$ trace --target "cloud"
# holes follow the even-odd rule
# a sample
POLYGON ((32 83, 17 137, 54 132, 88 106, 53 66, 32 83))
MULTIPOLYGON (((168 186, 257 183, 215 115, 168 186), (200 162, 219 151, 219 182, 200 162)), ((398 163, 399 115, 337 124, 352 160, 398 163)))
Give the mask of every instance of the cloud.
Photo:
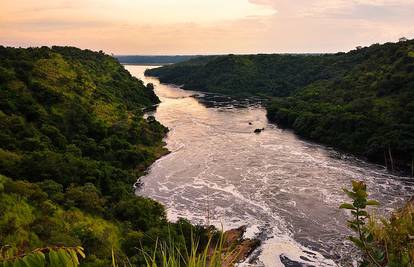
POLYGON ((268 39, 273 41, 281 51, 315 51, 338 51, 346 51, 358 45, 367 45, 378 42, 395 41, 401 36, 414 37, 414 1, 410 0, 300 0, 296 1, 280 0, 249 0, 252 4, 270 6, 278 12, 267 21, 271 28, 268 39))
POLYGON ((296 1, 280 0, 249 0, 252 4, 269 6, 278 11, 278 15, 284 17, 305 17, 328 18, 339 18, 374 20, 386 20, 391 19, 396 20, 408 18, 414 19, 414 1, 410 0, 300 0, 296 1))
POLYGON ((97 50, 103 50, 109 53, 122 54, 196 54, 229 53, 233 52, 248 53, 254 51, 253 47, 257 47, 260 40, 264 38, 266 25, 261 24, 261 19, 251 18, 247 18, 239 20, 231 20, 205 24, 192 22, 163 24, 147 23, 109 23, 98 21, 79 21, 75 23, 65 20, 54 20, 49 24, 50 20, 27 20, 12 26, 3 24, 4 28, 0 27, 0 44, 19 46, 64 45, 68 45, 97 50))
POLYGON ((106 21, 82 20, 74 21, 66 19, 35 19, 31 20, 27 20, 7 24, 3 24, 3 27, 13 27, 15 30, 31 32, 44 32, 63 31, 71 29, 78 29, 99 28, 106 27, 111 24, 106 21))
POLYGON ((378 42, 395 41, 401 36, 414 37, 414 0, 225 0, 138 0, 45 0, 38 2, 27 0, 5 1, 0 16, 0 44, 16 46, 51 45, 71 45, 121 54, 189 54, 234 53, 305 52, 326 52, 347 51, 358 45, 367 45, 378 42))
POLYGON ((373 21, 387 21, 391 20, 396 21, 412 20, 414 17, 414 2, 412 3, 407 3, 403 5, 393 5, 385 4, 381 5, 377 3, 373 3, 369 4, 365 3, 357 3, 351 6, 346 8, 330 14, 331 17, 357 19, 373 21))

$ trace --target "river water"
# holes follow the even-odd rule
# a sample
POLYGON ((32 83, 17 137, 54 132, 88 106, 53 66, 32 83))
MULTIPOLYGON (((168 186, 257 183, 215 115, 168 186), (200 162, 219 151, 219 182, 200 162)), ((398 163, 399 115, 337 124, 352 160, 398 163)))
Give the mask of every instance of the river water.
POLYGON ((262 246, 242 266, 348 266, 353 260, 354 250, 345 237, 350 234, 346 227, 347 213, 337 207, 346 199, 341 188, 349 187, 352 179, 365 180, 371 196, 381 202, 383 211, 389 211, 402 205, 414 192, 414 180, 390 175, 382 167, 366 163, 328 148, 299 138, 290 131, 281 129, 267 121, 265 109, 254 100, 237 100, 221 96, 207 95, 192 91, 186 91, 170 85, 160 84, 156 78, 144 77, 144 70, 155 66, 126 66, 132 75, 155 85, 155 92, 162 101, 153 115, 170 130, 166 139, 167 147, 171 153, 155 162, 142 180, 144 184, 137 194, 155 199, 166 205, 169 220, 183 217, 200 224, 213 224, 225 230, 247 224, 246 237, 256 237, 262 240, 262 246), (252 132, 257 128, 266 128, 260 135, 252 132))

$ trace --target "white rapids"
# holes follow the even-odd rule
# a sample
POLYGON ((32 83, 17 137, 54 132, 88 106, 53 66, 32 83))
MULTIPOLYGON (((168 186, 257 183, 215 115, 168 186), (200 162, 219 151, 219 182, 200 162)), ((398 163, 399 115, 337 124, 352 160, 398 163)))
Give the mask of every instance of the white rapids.
POLYGON ((143 187, 136 193, 158 200, 166 206, 169 220, 185 217, 194 223, 215 225, 225 230, 244 225, 248 226, 245 236, 260 238, 263 242, 259 250, 239 266, 343 266, 352 262, 353 249, 345 237, 350 234, 346 226, 347 213, 337 208, 346 198, 341 189, 349 186, 352 179, 365 180, 372 197, 380 201, 385 212, 402 205, 414 192, 414 180, 390 175, 382 167, 367 163, 325 147, 299 138, 291 132, 267 122, 265 109, 253 101, 236 99, 183 90, 177 87, 160 83, 156 78, 144 77, 143 72, 148 66, 125 66, 133 75, 155 85, 155 92, 162 101, 153 115, 170 130, 166 139, 167 147, 171 153, 155 162, 143 179, 143 187), (257 128, 266 128, 260 135, 252 132, 257 128))

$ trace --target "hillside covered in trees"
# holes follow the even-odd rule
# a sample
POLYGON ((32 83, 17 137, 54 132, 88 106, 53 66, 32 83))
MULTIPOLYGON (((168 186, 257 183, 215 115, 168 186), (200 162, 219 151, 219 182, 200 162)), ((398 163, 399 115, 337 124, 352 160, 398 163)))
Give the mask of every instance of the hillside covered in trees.
POLYGON ((300 135, 354 154, 386 166, 392 170, 404 170, 414 174, 414 40, 395 43, 377 44, 345 53, 314 55, 237 55, 202 57, 180 63, 146 71, 147 75, 158 76, 161 82, 182 85, 184 89, 188 89, 235 95, 259 95, 267 97, 271 100, 267 108, 268 118, 282 126, 292 128, 300 135))
POLYGON ((83 266, 110 266, 112 250, 121 264, 128 257, 130 263, 137 266, 144 266, 144 259, 139 251, 152 252, 157 240, 172 240, 184 247, 190 242, 191 231, 196 235, 205 233, 204 229, 194 227, 184 220, 172 224, 167 221, 164 207, 155 201, 134 195, 132 185, 151 163, 167 152, 162 140, 168 130, 152 117, 144 119, 142 110, 159 102, 151 86, 131 76, 117 60, 105 54, 68 47, 47 47, 23 49, 0 47, 0 245, 1 249, 11 246, 15 253, 23 253, 32 249, 52 245, 83 246, 87 255, 83 266))

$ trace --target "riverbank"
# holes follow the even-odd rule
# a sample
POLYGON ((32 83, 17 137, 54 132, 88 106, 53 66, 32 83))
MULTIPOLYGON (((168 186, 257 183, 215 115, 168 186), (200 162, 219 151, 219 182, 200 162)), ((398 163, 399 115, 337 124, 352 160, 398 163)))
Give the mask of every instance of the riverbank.
MULTIPOLYGON (((135 78, 114 58, 104 53, 70 47, 13 48, 0 46, 0 150, 0 239, 8 258, 29 253, 35 249, 58 246, 73 247, 83 247, 86 257, 81 263, 88 266, 111 266, 113 254, 118 261, 140 266, 145 265, 145 254, 139 252, 156 250, 157 241, 177 240, 177 246, 184 248, 191 240, 190 235, 183 236, 181 227, 191 230, 197 227, 187 222, 179 225, 168 221, 164 206, 154 200, 134 195, 132 185, 154 162, 167 152, 163 140, 168 130, 156 120, 143 117, 143 110, 160 102, 152 87, 135 78)), ((206 229, 200 228, 197 233, 201 236, 206 233, 206 229)))
POLYGON ((162 101, 152 115, 170 130, 165 141, 171 153, 154 163, 146 176, 142 178, 144 185, 136 194, 153 198, 165 205, 168 219, 174 221, 183 216, 195 224, 212 224, 225 231, 247 225, 246 238, 259 238, 263 244, 252 254, 252 265, 278 267, 292 262, 317 266, 334 266, 347 260, 352 252, 352 246, 344 241, 350 233, 346 227, 347 215, 337 208, 346 198, 341 188, 349 186, 351 180, 363 178, 373 196, 381 202, 383 211, 391 211, 403 204, 413 193, 414 184, 409 178, 394 176, 380 166, 367 163, 351 156, 339 153, 332 149, 299 138, 290 131, 281 129, 268 121, 265 108, 254 101, 248 101, 243 98, 237 99, 181 89, 176 86, 160 83, 157 78, 144 76, 144 71, 151 67, 137 66, 127 66, 128 70, 135 76, 155 85, 155 92, 162 101), (253 133, 256 128, 266 128, 259 134, 253 133))
POLYGON ((414 125, 411 118, 414 118, 414 94, 412 90, 414 83, 414 75, 412 71, 414 64, 414 39, 395 43, 377 44, 343 53, 315 55, 280 55, 276 54, 215 56, 196 58, 183 62, 146 71, 146 75, 157 76, 161 82, 182 85, 183 89, 197 90, 237 96, 260 95, 270 97, 273 102, 267 106, 269 120, 294 130, 299 135, 382 165, 392 172, 402 171, 414 177, 414 125))

